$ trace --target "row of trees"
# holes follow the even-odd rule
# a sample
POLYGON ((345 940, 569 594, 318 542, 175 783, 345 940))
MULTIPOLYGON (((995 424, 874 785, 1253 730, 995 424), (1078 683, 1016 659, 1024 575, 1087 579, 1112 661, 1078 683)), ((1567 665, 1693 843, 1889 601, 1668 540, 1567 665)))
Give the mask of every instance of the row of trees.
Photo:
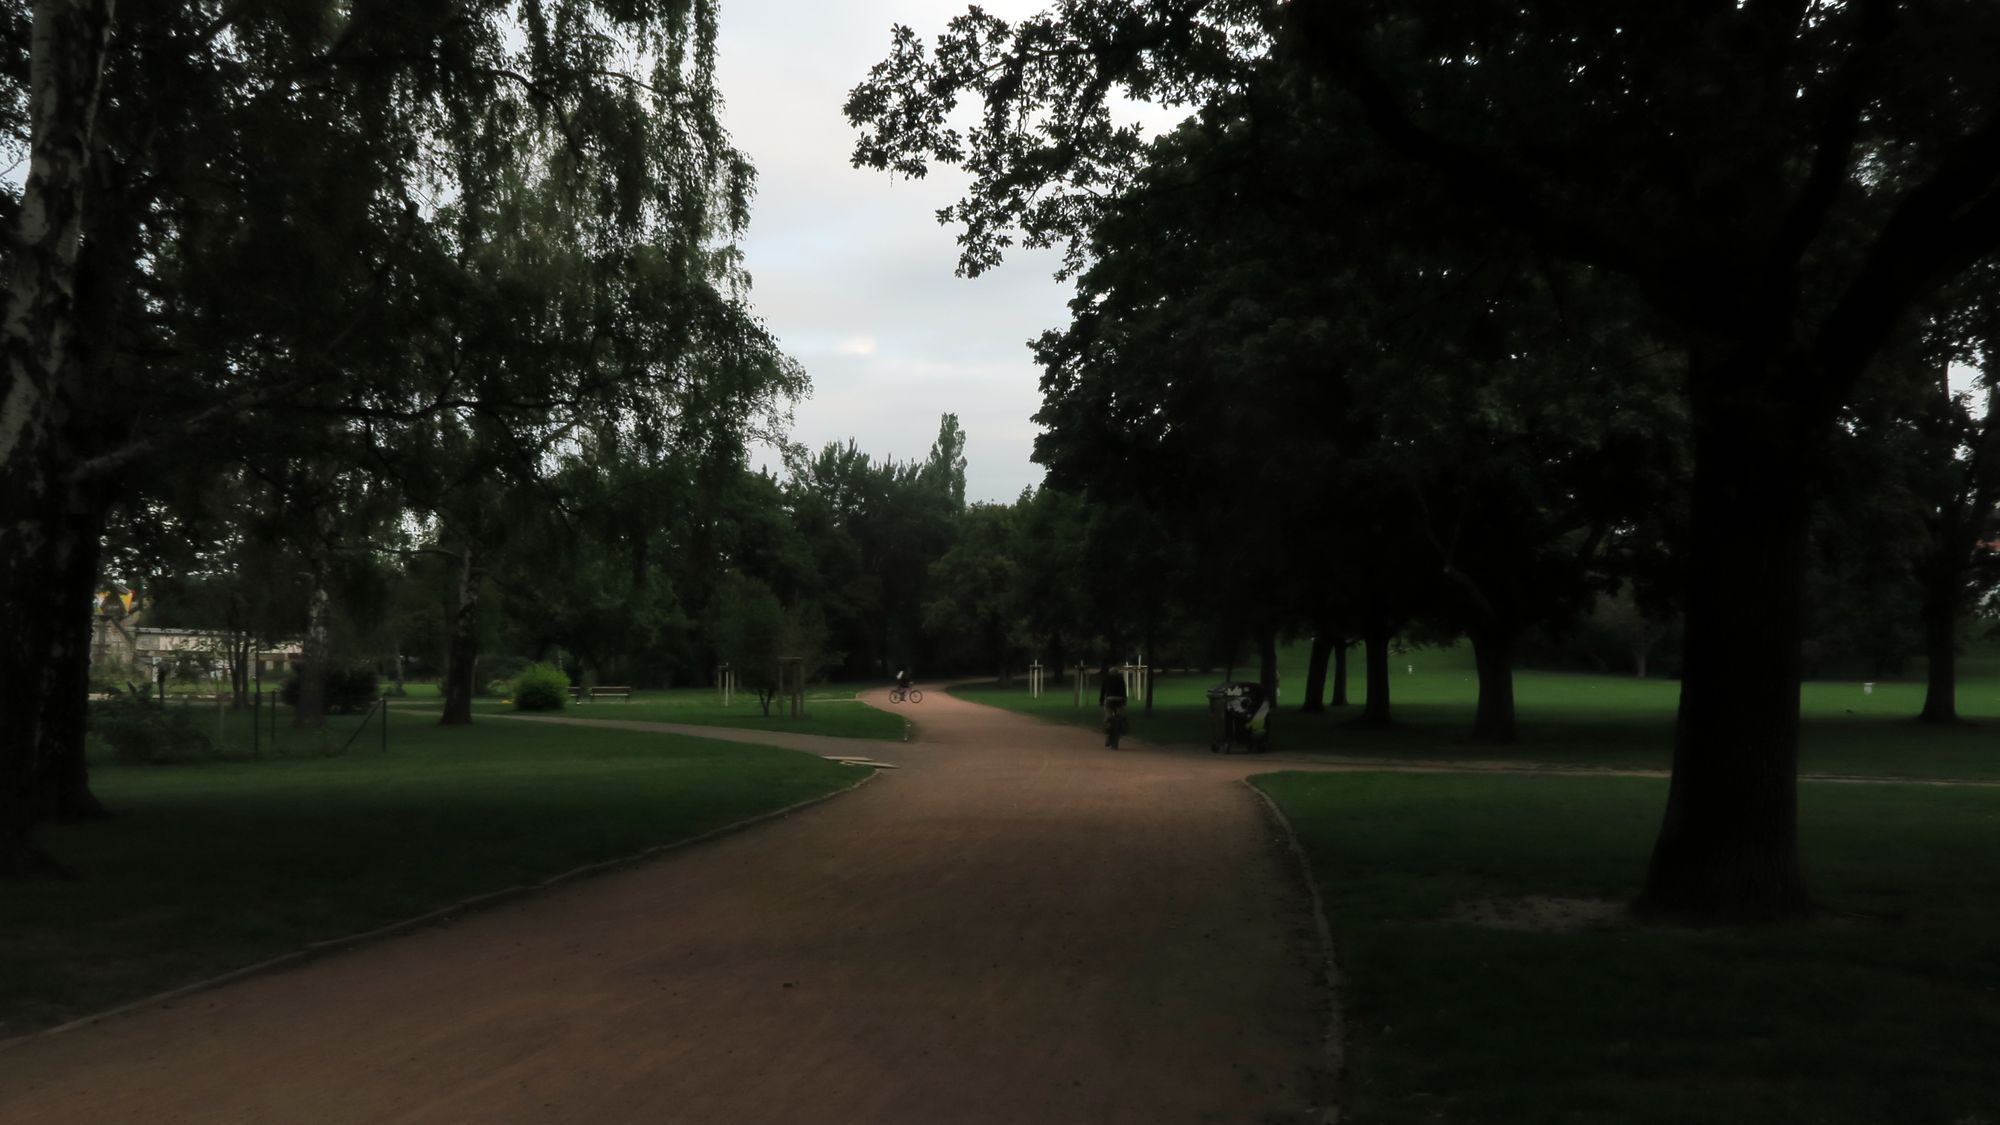
MULTIPOLYGON (((232 608, 256 632, 298 606, 308 669, 300 709, 313 715, 334 642, 336 590, 363 586, 382 555, 421 556, 455 589, 446 631, 448 719, 467 718, 489 559, 508 542, 554 551, 568 535, 653 521, 689 507, 645 487, 656 476, 676 489, 737 468, 746 437, 774 430, 806 382, 749 312, 733 240, 747 218, 753 174, 716 117, 713 0, 493 3, 441 0, 319 5, 85 0, 0 2, 0 125, 28 174, 0 198, 6 289, 0 315, 0 662, 0 875, 43 870, 33 824, 101 815, 83 770, 88 605, 101 573, 212 572, 248 575, 232 608), (154 565, 112 566, 106 544, 154 565)), ((625 573, 648 582, 643 557, 625 573)))
POLYGON ((1547 3, 1058 0, 1045 15, 1011 24, 975 8, 949 22, 933 47, 906 26, 848 103, 859 164, 919 176, 934 162, 965 166, 974 183, 943 219, 960 225, 965 273, 990 267, 1013 242, 1064 247, 1080 288, 1070 329, 1045 337, 1044 459, 1056 484, 1141 510, 1237 521, 1244 535, 1193 542, 1207 572, 1235 576, 1266 633, 1304 612, 1320 637, 1383 639, 1400 624, 1434 614, 1471 637, 1481 671, 1480 731, 1504 738, 1513 724, 1506 669, 1530 628, 1573 618, 1595 583, 1684 613, 1682 701, 1670 794, 1642 900, 1653 911, 1693 917, 1782 918, 1810 909, 1797 852, 1798 689, 1813 551, 1835 583, 1867 588, 1888 568, 1919 576, 1934 673, 1948 676, 1952 630, 1992 537, 1988 410, 1948 392, 1948 363, 1991 354, 1991 254, 2000 243, 2000 79, 1980 53, 2000 30, 1994 5, 1883 0, 1547 3), (1119 122, 1115 94, 1187 107, 1188 122, 1152 144, 1119 122))
POLYGON ((0 4, 13 95, 0 108, 30 171, 0 209, 8 273, 0 352, 0 722, 0 873, 39 870, 33 823, 95 814, 81 758, 87 603, 101 573, 179 573, 251 633, 306 637, 305 717, 339 648, 442 652, 448 722, 468 720, 484 646, 530 656, 560 645, 594 669, 685 679, 783 647, 847 675, 917 668, 1254 644, 1268 678, 1283 634, 1314 637, 1308 706, 1353 642, 1368 653, 1371 717, 1387 718, 1387 644, 1399 632, 1469 635, 1480 665, 1480 734, 1513 736, 1511 670, 1526 638, 1571 624, 1595 599, 1646 624, 1684 618, 1682 715, 1673 786, 1645 898, 1667 913, 1773 918, 1807 908, 1796 848, 1797 687, 1811 604, 1867 650, 1899 619, 1888 579, 1909 576, 1933 671, 1932 717, 1948 718, 1952 633, 1985 576, 1995 494, 1989 402, 1952 394, 1944 372, 1993 354, 1993 248, 2000 243, 2000 84, 1976 46, 2000 33, 2000 9, 1972 3, 1519 4, 1072 0, 1017 26, 971 10, 930 49, 908 28, 849 103, 861 163, 919 175, 933 161, 966 163, 976 179, 958 207, 968 273, 989 267, 1014 240, 1064 246, 1079 289, 1070 326, 1043 337, 1046 488, 1011 505, 965 505, 963 436, 948 417, 928 458, 903 464, 844 446, 788 451, 782 476, 747 471, 746 442, 776 437, 805 380, 749 313, 732 239, 747 217, 752 172, 715 120, 712 0, 496 5, 450 0, 334 7, 13 0, 0 4), (1114 117, 1114 90, 1188 107, 1184 126, 1150 145, 1114 117), (951 112, 964 94, 983 102, 970 131, 951 112))

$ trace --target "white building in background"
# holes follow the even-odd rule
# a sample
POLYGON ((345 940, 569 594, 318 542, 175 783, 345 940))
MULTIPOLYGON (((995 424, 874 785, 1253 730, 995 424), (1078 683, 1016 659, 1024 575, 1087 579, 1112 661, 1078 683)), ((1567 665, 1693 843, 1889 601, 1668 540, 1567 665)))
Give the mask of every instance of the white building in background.
MULTIPOLYGON (((120 616, 100 614, 94 620, 90 658, 93 666, 150 669, 159 661, 191 659, 209 671, 226 677, 233 634, 220 630, 157 628, 142 625, 146 610, 141 608, 120 616)), ((252 674, 268 678, 281 678, 303 661, 303 644, 298 641, 285 641, 263 646, 253 655, 252 674)))

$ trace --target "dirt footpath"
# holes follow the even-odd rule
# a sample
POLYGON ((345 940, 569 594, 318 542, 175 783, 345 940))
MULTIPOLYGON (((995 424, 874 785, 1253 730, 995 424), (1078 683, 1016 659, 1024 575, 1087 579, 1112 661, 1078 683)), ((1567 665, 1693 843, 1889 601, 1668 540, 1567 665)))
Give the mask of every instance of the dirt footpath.
POLYGON ((1318 1120, 1326 1000, 1306 896, 1255 796, 1236 781, 1255 763, 1186 753, 1104 750, 1090 734, 966 703, 937 690, 907 710, 919 723, 911 743, 838 742, 838 751, 898 764, 858 791, 773 823, 428 930, 0 1051, 0 1122, 316 1122, 840 1123, 1299 1122, 1318 1120))

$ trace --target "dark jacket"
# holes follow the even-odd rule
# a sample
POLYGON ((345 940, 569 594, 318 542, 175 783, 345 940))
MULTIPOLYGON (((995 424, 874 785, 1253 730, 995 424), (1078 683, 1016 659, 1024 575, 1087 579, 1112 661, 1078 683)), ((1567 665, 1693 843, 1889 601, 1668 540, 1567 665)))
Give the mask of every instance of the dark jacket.
POLYGON ((1124 703, 1128 695, 1122 674, 1115 670, 1108 670, 1101 676, 1099 701, 1101 705, 1113 702, 1124 703))

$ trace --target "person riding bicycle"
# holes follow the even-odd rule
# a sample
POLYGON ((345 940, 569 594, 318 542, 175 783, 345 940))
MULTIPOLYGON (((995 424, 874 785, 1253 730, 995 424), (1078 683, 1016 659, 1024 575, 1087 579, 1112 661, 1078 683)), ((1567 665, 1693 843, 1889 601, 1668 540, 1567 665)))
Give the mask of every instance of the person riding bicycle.
POLYGON ((895 676, 896 688, 897 692, 907 693, 910 687, 912 682, 906 670, 899 668, 895 676))
POLYGON ((1127 699, 1127 692, 1123 673, 1115 671, 1108 662, 1103 665, 1100 680, 1100 704, 1103 709, 1103 723, 1106 736, 1105 747, 1116 749, 1126 724, 1125 710, 1127 699))

